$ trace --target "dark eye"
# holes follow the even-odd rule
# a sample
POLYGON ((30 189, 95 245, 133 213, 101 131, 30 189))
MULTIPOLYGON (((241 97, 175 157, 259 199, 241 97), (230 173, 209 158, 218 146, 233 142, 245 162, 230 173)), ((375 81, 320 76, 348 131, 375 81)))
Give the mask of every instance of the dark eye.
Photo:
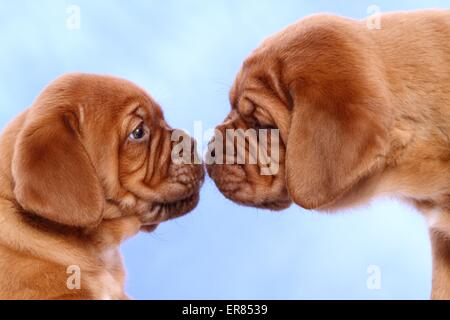
POLYGON ((143 124, 142 124, 134 130, 130 135, 129 138, 134 141, 139 141, 145 138, 146 136, 146 132, 143 124))

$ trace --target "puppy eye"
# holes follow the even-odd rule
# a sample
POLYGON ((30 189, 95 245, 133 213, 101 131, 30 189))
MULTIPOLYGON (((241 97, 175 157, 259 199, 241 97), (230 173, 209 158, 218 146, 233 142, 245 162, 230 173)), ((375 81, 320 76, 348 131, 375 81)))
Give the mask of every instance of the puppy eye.
POLYGON ((142 124, 138 127, 130 134, 129 139, 133 141, 139 141, 143 140, 146 136, 146 131, 144 125, 145 124, 142 124))

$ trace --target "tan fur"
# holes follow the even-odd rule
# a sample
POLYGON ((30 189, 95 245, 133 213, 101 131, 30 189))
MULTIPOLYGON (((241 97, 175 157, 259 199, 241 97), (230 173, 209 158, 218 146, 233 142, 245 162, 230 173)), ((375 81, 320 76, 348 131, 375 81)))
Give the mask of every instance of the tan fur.
POLYGON ((281 129, 282 153, 286 153, 286 161, 282 156, 281 171, 274 177, 264 177, 250 173, 257 172, 253 166, 230 166, 212 165, 207 169, 227 198, 246 205, 278 209, 287 208, 292 201, 305 208, 326 211, 333 211, 362 204, 377 196, 390 195, 396 196, 416 205, 429 219, 434 251, 434 282, 433 299, 450 299, 450 41, 450 11, 428 11, 386 14, 381 17, 381 30, 368 28, 366 22, 325 15, 306 18, 267 40, 246 60, 231 92, 232 111, 226 122, 217 129, 252 127, 281 129))
POLYGON ((171 162, 172 130, 165 122, 160 107, 141 89, 127 81, 110 77, 81 74, 71 74, 62 77, 47 87, 32 106, 9 125, 0 138, 0 289, 0 299, 127 299, 124 289, 125 276, 119 249, 121 243, 141 230, 153 231, 160 223, 187 213, 195 207, 199 198, 199 189, 203 180, 203 167, 195 165, 176 165, 171 162), (81 272, 81 289, 74 289, 67 285, 71 266, 77 266, 81 272), (143 122, 149 135, 144 141, 131 141, 128 136, 143 122))

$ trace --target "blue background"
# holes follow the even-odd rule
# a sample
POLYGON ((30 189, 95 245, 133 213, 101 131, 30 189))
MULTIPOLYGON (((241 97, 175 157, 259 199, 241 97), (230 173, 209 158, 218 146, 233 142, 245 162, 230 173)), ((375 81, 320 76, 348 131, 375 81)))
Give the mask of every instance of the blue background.
MULTIPOLYGON (((205 129, 213 127, 225 117, 229 109, 228 91, 243 59, 267 36, 307 15, 322 12, 329 12, 356 18, 365 18, 370 5, 377 4, 383 12, 431 7, 450 7, 449 1, 372 1, 228 0, 127 1, 102 0, 91 1, 0 1, 0 128, 30 104, 47 83, 63 73, 75 71, 116 75, 132 80, 149 91, 164 107, 166 116, 171 125, 192 131, 194 121, 202 121, 205 129), (81 30, 71 30, 66 27, 67 7, 72 4, 81 7, 81 30)), ((238 206, 226 200, 208 179, 205 185, 200 206, 191 215, 164 225, 154 234, 144 234, 126 243, 123 250, 128 271, 128 292, 137 299, 428 299, 431 288, 431 253, 425 221, 413 209, 392 200, 379 200, 366 207, 340 214, 327 216, 304 211, 296 207, 278 214, 238 206), (373 264, 381 269, 382 290, 368 290, 368 268, 373 264)))

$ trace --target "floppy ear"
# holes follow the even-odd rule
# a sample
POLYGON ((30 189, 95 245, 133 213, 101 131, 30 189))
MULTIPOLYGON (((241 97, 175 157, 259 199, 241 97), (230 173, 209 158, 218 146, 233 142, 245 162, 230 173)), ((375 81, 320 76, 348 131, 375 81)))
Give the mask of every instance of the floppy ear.
POLYGON ((13 174, 15 185, 15 195, 20 205, 26 210, 44 218, 60 224, 77 227, 91 227, 99 223, 102 216, 104 199, 99 181, 89 157, 82 144, 80 138, 77 115, 62 109, 51 108, 44 110, 30 110, 24 127, 19 135, 15 147, 13 163, 13 174))
POLYGON ((326 88, 313 88, 305 82, 298 82, 291 89, 294 102, 292 121, 287 144, 286 175, 288 190, 293 200, 299 205, 307 209, 317 209, 331 204, 342 196, 379 166, 388 148, 388 139, 387 100, 381 95, 374 94, 370 88, 357 90, 354 83, 340 81, 332 83, 326 83, 326 88))

